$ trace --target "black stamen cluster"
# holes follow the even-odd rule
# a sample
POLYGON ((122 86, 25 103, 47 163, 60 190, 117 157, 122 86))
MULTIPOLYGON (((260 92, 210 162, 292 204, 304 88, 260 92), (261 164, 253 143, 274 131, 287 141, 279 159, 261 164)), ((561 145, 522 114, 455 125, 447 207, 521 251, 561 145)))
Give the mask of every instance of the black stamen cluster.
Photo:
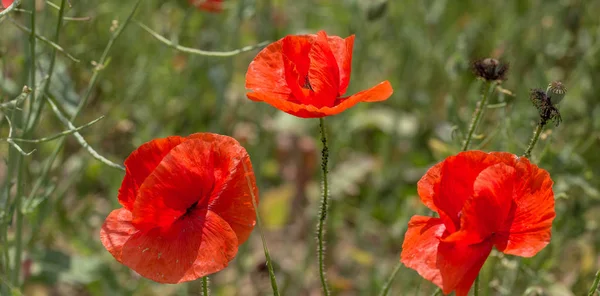
POLYGON ((557 127, 562 120, 560 113, 552 102, 550 97, 548 97, 545 91, 541 89, 532 89, 530 92, 530 99, 534 105, 538 110, 540 118, 540 124, 544 125, 550 121, 554 122, 557 127))

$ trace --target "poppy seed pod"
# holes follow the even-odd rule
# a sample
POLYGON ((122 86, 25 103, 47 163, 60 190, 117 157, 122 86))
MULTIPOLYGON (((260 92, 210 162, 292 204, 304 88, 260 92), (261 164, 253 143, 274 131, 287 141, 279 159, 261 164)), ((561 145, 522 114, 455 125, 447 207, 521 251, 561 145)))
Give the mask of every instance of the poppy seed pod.
POLYGON ((492 58, 486 58, 474 61, 472 65, 472 69, 475 75, 487 81, 495 81, 500 82, 506 80, 506 75, 510 66, 506 63, 501 62, 496 59, 492 58))
POLYGON ((546 91, 546 96, 550 99, 552 104, 556 105, 560 103, 564 98, 567 90, 563 83, 559 81, 554 81, 550 83, 549 83, 548 87, 546 91))

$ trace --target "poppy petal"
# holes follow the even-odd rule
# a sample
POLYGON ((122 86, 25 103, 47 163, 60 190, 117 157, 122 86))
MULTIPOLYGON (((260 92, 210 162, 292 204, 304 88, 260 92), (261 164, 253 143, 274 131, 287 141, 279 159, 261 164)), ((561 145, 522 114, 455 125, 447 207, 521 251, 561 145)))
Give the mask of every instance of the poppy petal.
POLYGON ((124 208, 120 208, 111 212, 106 219, 100 231, 100 238, 103 245, 113 256, 117 261, 122 262, 122 250, 124 245, 127 241, 137 230, 131 222, 132 218, 132 213, 128 210, 124 208))
POLYGON ((552 222, 556 215, 554 207, 555 203, 552 188, 553 183, 548 172, 530 163, 528 159, 521 157, 515 165, 516 171, 516 181, 514 192, 514 209, 505 224, 503 233, 496 238, 496 247, 501 251, 507 254, 515 255, 525 257, 530 257, 536 254, 550 242, 552 222))
POLYGON ((439 269, 436 264, 437 258, 438 247, 440 243, 440 239, 446 230, 445 226, 439 218, 434 218, 422 216, 413 216, 408 223, 408 229, 405 235, 404 241, 402 246, 401 261, 404 265, 415 270, 424 278, 432 282, 437 286, 442 287, 442 278, 439 269))
POLYGON ((466 200, 465 205, 461 213, 461 227, 459 231, 450 235, 444 240, 445 242, 456 241, 466 244, 475 244, 480 243, 501 230, 507 219, 510 211, 513 205, 513 191, 516 180, 516 169, 503 163, 499 163, 491 166, 483 170, 476 179, 474 183, 474 193, 472 198, 466 200))
POLYGON ((326 33, 323 31, 319 31, 316 39, 313 43, 309 53, 310 65, 308 72, 308 76, 309 88, 314 91, 314 99, 309 104, 319 107, 333 107, 339 92, 339 84, 340 80, 338 64, 328 42, 326 33))
POLYGON ((134 203, 133 222, 138 229, 147 230, 156 227, 166 228, 194 207, 206 208, 207 203, 215 182, 214 168, 214 147, 211 143, 198 139, 191 138, 172 149, 140 187, 138 196, 134 203))
POLYGON ((434 202, 434 196, 439 193, 439 186, 441 182, 441 169, 444 162, 440 162, 429 169, 422 178, 418 181, 417 186, 418 194, 423 204, 436 213, 438 210, 434 202))
POLYGON ((211 211, 195 209, 188 216, 173 223, 166 232, 156 228, 146 232, 139 232, 133 235, 125 244, 122 251, 122 257, 123 263, 143 276, 159 283, 179 283, 194 280, 198 278, 221 270, 227 266, 237 253, 237 237, 227 222, 211 211))
POLYGON ((221 218, 227 222, 236 234, 238 239, 238 244, 244 243, 251 233, 255 225, 256 219, 256 214, 251 199, 253 193, 258 206, 258 191, 252 166, 248 153, 234 138, 208 133, 200 133, 188 136, 191 139, 200 139, 206 142, 210 142, 215 148, 215 174, 216 178, 213 193, 208 202, 208 209, 218 214, 221 218), (250 186, 254 192, 250 192, 250 186))
POLYGON ((246 88, 255 92, 276 93, 288 98, 292 92, 287 83, 286 78, 282 53, 282 39, 269 45, 258 53, 258 54, 249 65, 246 75, 246 88))
POLYGON ((441 176, 439 187, 439 193, 433 196, 434 203, 438 210, 440 217, 443 221, 451 234, 460 228, 460 214, 464 206, 466 200, 473 195, 473 185, 478 175, 486 168, 502 161, 496 157, 482 151, 467 151, 447 158, 443 163, 441 170, 441 176))
POLYGON ((328 42, 338 64, 340 80, 339 85, 339 91, 338 96, 342 96, 347 90, 349 83, 351 74, 352 54, 355 35, 352 35, 344 39, 337 36, 328 36, 328 42))
POLYGON ((308 73, 310 64, 309 53, 311 50, 312 42, 315 38, 307 35, 297 36, 291 35, 282 39, 282 55, 286 81, 293 95, 293 101, 298 103, 303 102, 310 93, 310 87, 305 86, 308 80, 308 73))
POLYGON ((139 188, 147 177, 150 175, 166 155, 175 147, 184 141, 184 138, 177 136, 171 136, 171 137, 156 139, 142 145, 128 156, 124 163, 127 170, 118 194, 119 203, 128 210, 133 211, 135 199, 139 188))
POLYGON ((467 295, 481 268, 492 250, 493 243, 488 240, 482 243, 473 245, 458 243, 450 243, 440 242, 438 250, 437 263, 442 279, 442 291, 447 294, 454 290, 457 296, 467 296, 467 295))
POLYGON ((393 94, 393 90, 389 81, 384 81, 371 88, 357 93, 348 97, 338 99, 339 103, 335 107, 331 108, 322 108, 322 110, 327 111, 331 115, 338 114, 355 105, 360 102, 372 102, 383 101, 389 98, 393 94))

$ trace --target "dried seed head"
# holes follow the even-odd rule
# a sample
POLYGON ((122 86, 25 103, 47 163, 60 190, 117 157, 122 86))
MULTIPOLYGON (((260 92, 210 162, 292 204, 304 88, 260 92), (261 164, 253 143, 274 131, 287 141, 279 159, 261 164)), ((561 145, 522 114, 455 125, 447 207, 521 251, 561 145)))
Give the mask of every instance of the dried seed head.
POLYGON ((496 59, 490 58, 486 58, 484 59, 476 60, 472 65, 472 69, 475 75, 487 81, 495 81, 500 82, 506 80, 506 75, 510 66, 506 63, 501 62, 496 59))
POLYGON ((552 81, 548 86, 547 91, 546 89, 546 94, 551 100, 552 104, 556 105, 557 104, 561 102, 565 96, 567 90, 563 83, 559 81, 552 81))
POLYGON ((530 92, 530 99, 534 105, 538 110, 540 118, 540 123, 543 125, 547 124, 548 120, 554 122, 557 127, 562 120, 559 112, 557 108, 553 104, 551 100, 542 89, 532 89, 530 92))

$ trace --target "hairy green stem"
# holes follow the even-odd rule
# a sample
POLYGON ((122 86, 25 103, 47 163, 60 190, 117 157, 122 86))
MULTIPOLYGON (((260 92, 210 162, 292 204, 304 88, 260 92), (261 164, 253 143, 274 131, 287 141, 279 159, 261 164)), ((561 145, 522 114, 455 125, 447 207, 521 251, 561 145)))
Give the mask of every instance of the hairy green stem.
POLYGON ((272 288, 274 296, 279 296, 280 294, 278 288, 271 257, 268 248, 264 234, 262 226, 262 221, 260 217, 257 203, 257 199, 254 194, 254 190, 250 178, 248 169, 245 162, 242 160, 243 167, 247 181, 251 196, 253 206, 256 214, 257 224, 262 242, 264 254, 265 254, 266 262, 268 270, 272 288))
POLYGON ((600 281, 600 269, 596 274, 595 279, 588 293, 588 296, 594 296, 598 290, 598 288, 600 281))
POLYGON ((324 120, 321 116, 320 121, 320 127, 321 141, 323 145, 322 152, 322 161, 321 165, 322 171, 322 195, 319 214, 319 219, 317 227, 318 255, 319 273, 324 295, 330 295, 330 291, 327 282, 325 271, 325 265, 324 260, 325 254, 325 224, 327 216, 328 206, 328 181, 327 177, 328 173, 328 158, 329 154, 327 142, 327 137, 324 120))
POLYGON ((543 130, 544 126, 541 121, 537 125, 529 144, 524 154, 525 158, 529 158, 531 157, 531 153, 533 149, 537 143, 540 136, 543 130))
POLYGON ((387 280, 384 284, 379 296, 387 296, 391 287, 391 285, 395 277, 401 268, 402 267, 402 263, 400 261, 395 267, 387 280))
POLYGON ((472 118, 467 135, 463 143, 461 150, 464 151, 468 150, 470 144, 474 133, 482 117, 483 111, 485 110, 489 93, 493 90, 494 83, 486 81, 483 87, 483 92, 481 96, 481 100, 479 101, 473 114, 472 118))
POLYGON ((208 276, 204 276, 203 278, 202 276, 202 295, 205 296, 209 296, 208 282, 208 276))

